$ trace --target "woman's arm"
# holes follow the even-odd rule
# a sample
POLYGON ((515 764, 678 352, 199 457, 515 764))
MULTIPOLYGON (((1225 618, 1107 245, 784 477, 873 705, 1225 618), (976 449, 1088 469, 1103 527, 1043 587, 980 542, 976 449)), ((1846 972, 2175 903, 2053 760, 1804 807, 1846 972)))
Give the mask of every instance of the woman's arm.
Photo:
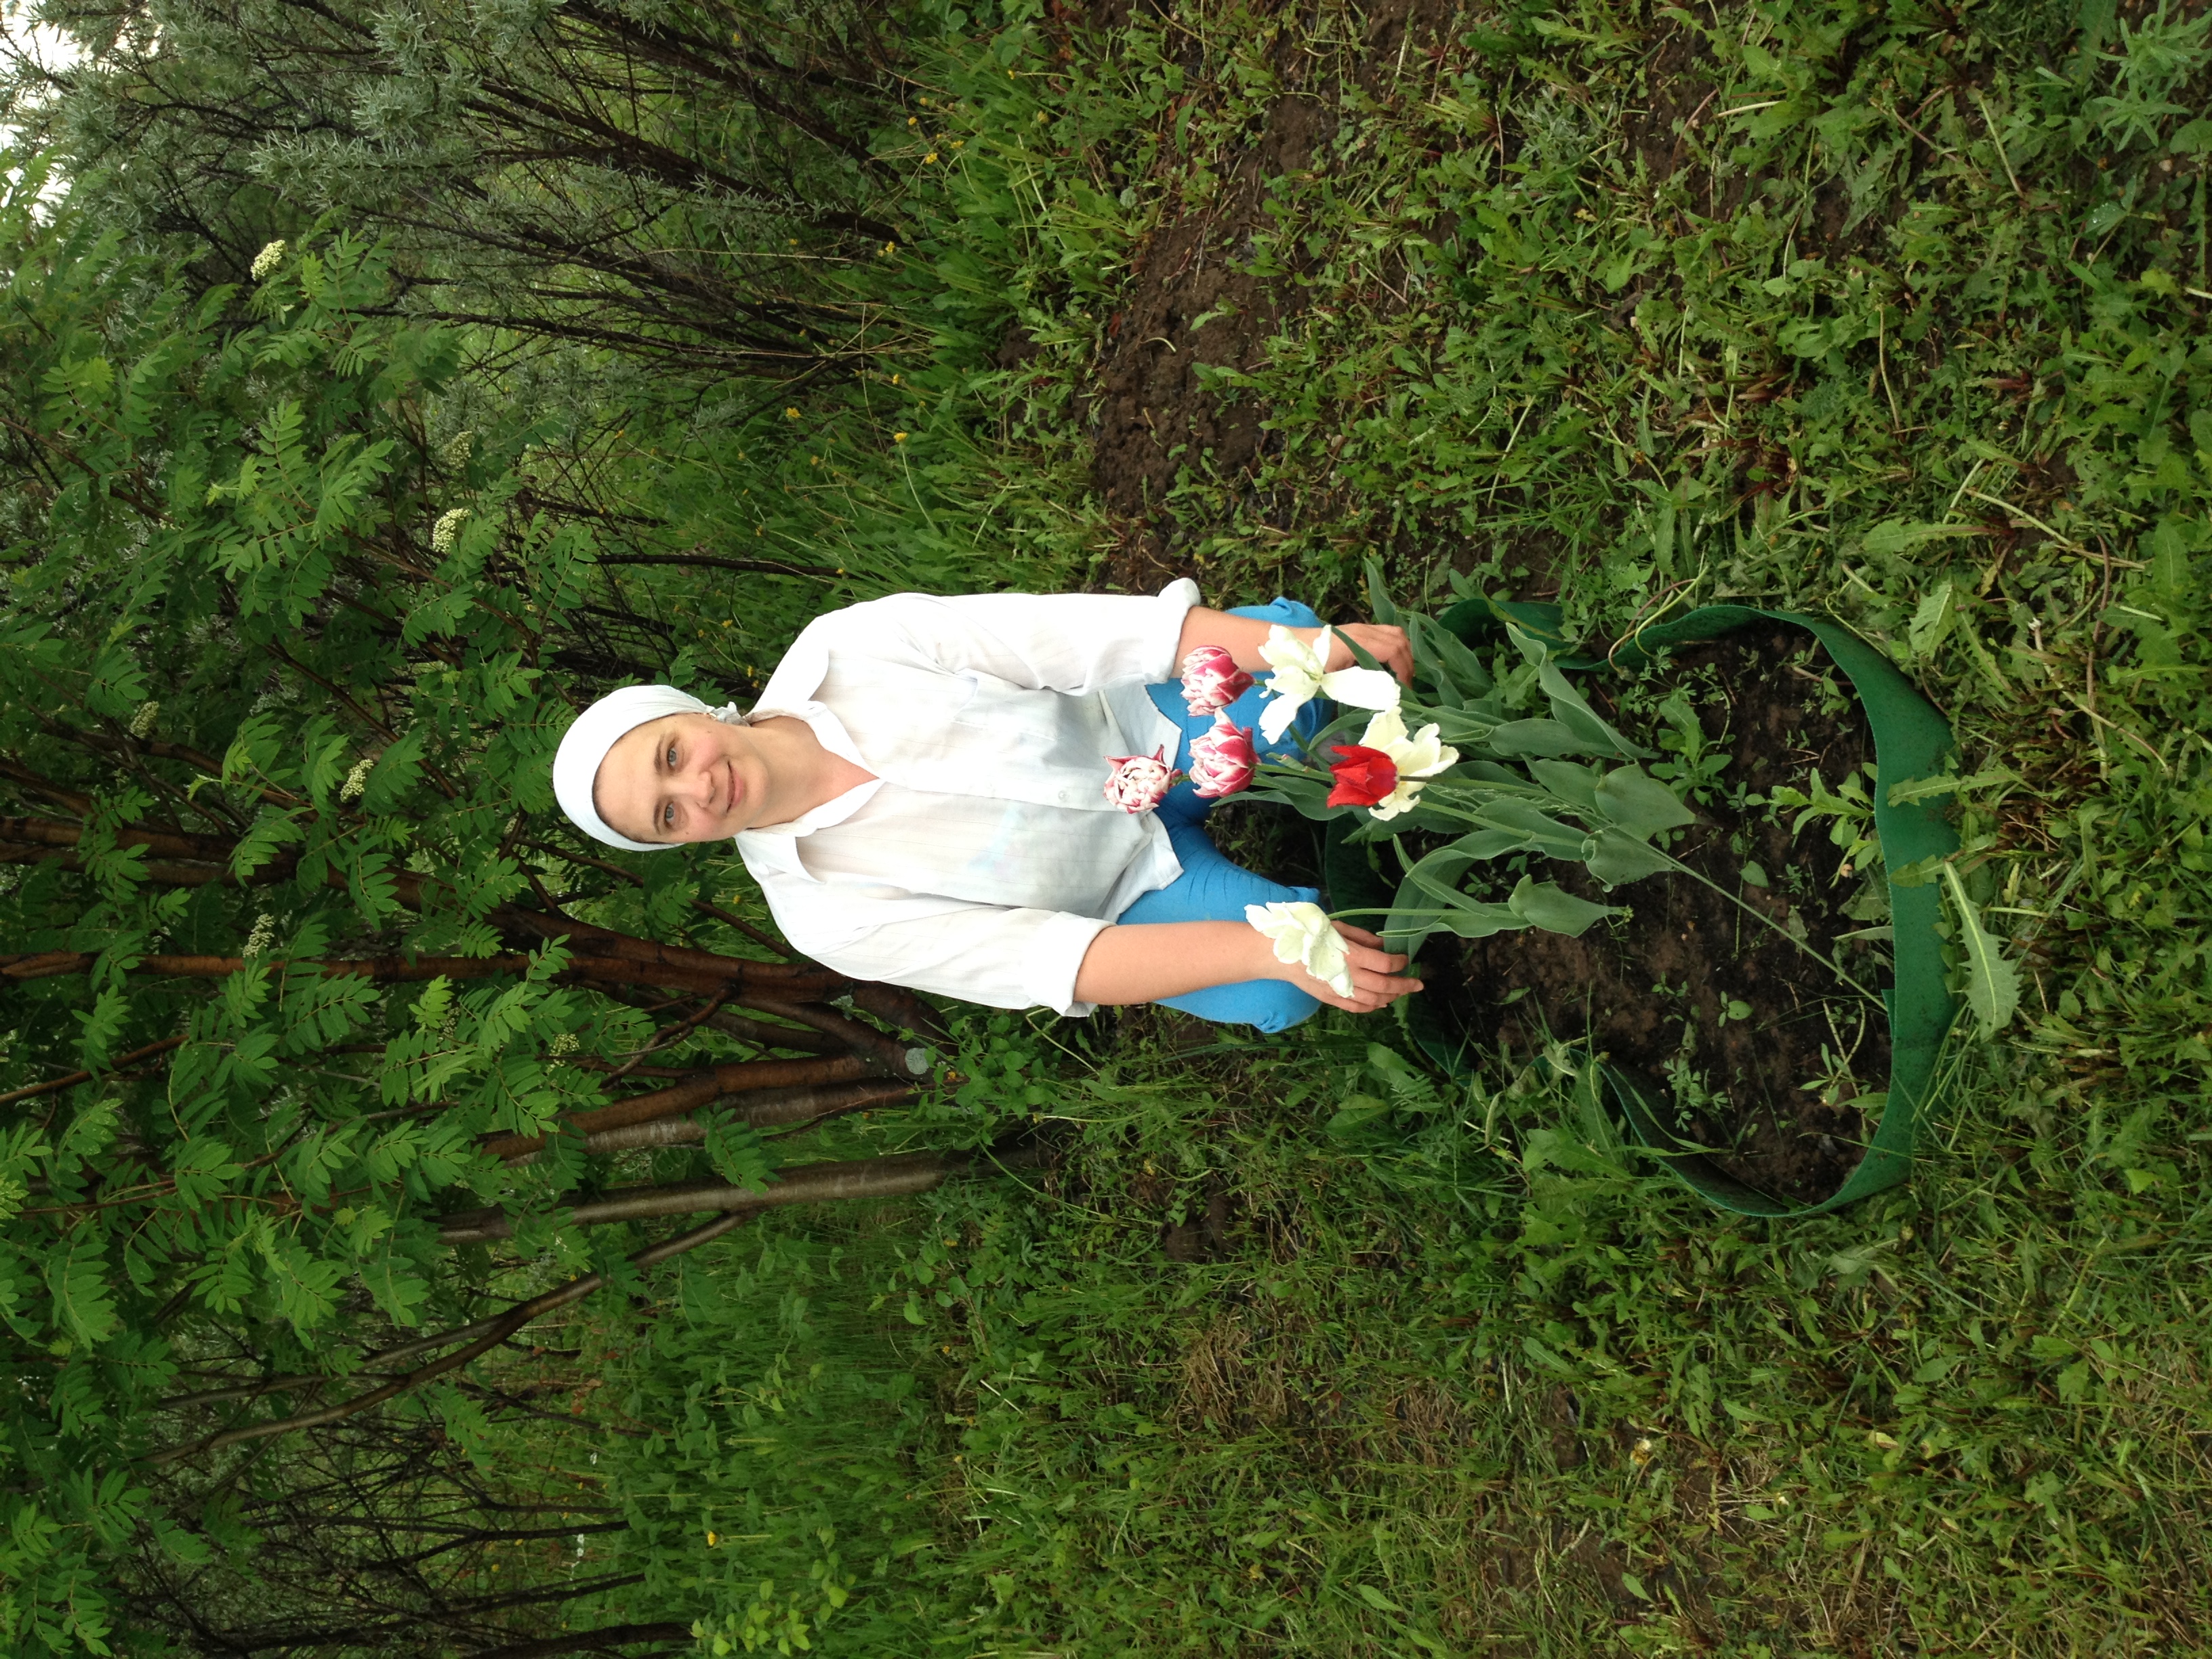
MULTIPOLYGON (((1249 672, 1264 672, 1270 666, 1258 651, 1275 624, 1263 619, 1235 616, 1202 607, 1194 607, 1186 613, 1177 648, 1178 662, 1201 646, 1214 646, 1229 651, 1239 667, 1249 672)), ((1330 671, 1355 665, 1346 640, 1355 641, 1402 682, 1410 682, 1412 672, 1410 648, 1402 629, 1372 623, 1339 624, 1333 630, 1331 659, 1326 666, 1330 671)), ((1313 628, 1291 628, 1285 631, 1309 641, 1320 631, 1313 628)))
POLYGON ((1261 979, 1285 979, 1328 1005, 1359 1013, 1376 1011, 1421 987, 1421 981, 1401 975, 1408 958, 1386 953, 1376 936, 1340 922, 1334 924, 1346 939, 1355 990, 1352 998, 1342 997, 1298 966, 1277 961, 1270 940, 1241 921, 1109 925, 1093 939, 1078 971, 1074 992, 1080 1001, 1105 1005, 1139 1004, 1218 986, 1261 979))

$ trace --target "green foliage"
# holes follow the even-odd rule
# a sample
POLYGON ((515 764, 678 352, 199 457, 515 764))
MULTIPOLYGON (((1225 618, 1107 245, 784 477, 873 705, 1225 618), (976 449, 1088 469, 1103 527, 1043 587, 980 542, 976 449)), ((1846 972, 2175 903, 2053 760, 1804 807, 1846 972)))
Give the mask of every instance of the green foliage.
POLYGON ((621 1498, 628 1524, 608 1564, 644 1573, 641 1605, 714 1609, 695 1627, 708 1652, 915 1653, 917 1553, 937 1547, 920 1473, 908 1456, 915 1378, 866 1310, 872 1276, 884 1267, 884 1243, 847 1224, 793 1226, 770 1220, 735 1249, 684 1261, 643 1339, 605 1363, 627 1416, 647 1426, 643 1436, 607 1443, 590 1472, 621 1498))
MULTIPOLYGON (((573 1066, 641 1046, 645 1019, 544 981, 349 987, 301 965, 334 952, 489 953, 493 909, 535 878, 630 930, 732 948, 690 903, 746 904, 726 864, 667 857, 618 891, 529 848, 550 826, 534 769, 570 684, 661 674, 741 691, 813 607, 893 587, 1129 582, 1146 574, 1088 486, 1096 376, 1161 227, 1212 223, 1273 167, 1277 112, 1321 109, 1312 164, 1285 170, 1229 259, 1271 298, 1240 355, 1199 377, 1267 426, 1251 468, 1228 470, 1164 406, 1177 550, 1223 599, 1294 591, 1348 615, 1370 552, 1421 609, 1469 592, 1558 592, 1571 636, 1609 641, 1684 606, 1733 595, 1840 616, 1905 664, 1960 729, 1960 773, 1919 786, 1954 810, 1965 850, 1941 872, 1967 984, 2021 975, 2010 1025, 1951 1058, 1954 1115, 1911 1188, 1788 1231, 1714 1215, 1633 1165, 1572 1054, 1499 1056, 1451 1089, 1340 1022, 1269 1042, 1141 1014, 1078 1047, 1012 1018, 975 1023, 948 1097, 848 1133, 871 1149, 1041 1120, 1066 1154, 1034 1187, 949 1189, 833 1269, 800 1246, 708 1259, 641 1339, 591 1337, 627 1408, 581 1442, 441 1393, 435 1421, 472 1453, 605 1482, 644 1616, 697 1620, 704 1643, 866 1652, 1832 1652, 1965 1641, 2045 1653, 2185 1645, 2203 1626, 2203 1318, 2191 1286, 2206 1177, 2208 769, 2205 33, 2184 8, 1753 6, 1649 15, 1592 3, 1413 20, 1208 7, 1092 35, 1029 9, 920 10, 910 37, 939 59, 870 129, 870 157, 913 180, 896 246, 866 254, 887 343, 843 380, 784 390, 659 371, 617 348, 514 351, 496 327, 443 336, 389 316, 374 245, 322 228, 309 151, 215 204, 228 228, 191 280, 70 218, 10 228, 9 574, 0 750, 84 800, 75 868, 33 862, 0 900, 15 952, 79 951, 89 969, 10 986, 11 1087, 92 1062, 95 1082, 32 1100, 0 1149, 0 1311, 17 1346, 1 1560, 9 1642, 30 1652, 118 1646, 100 1549, 134 1535, 179 1554, 256 1547, 224 1504, 172 1522, 126 1470, 198 1345, 250 1328, 270 1370, 345 1366, 377 1331, 459 1316, 495 1269, 428 1247, 437 1208, 558 1202, 580 1176, 572 1152, 495 1174, 473 1138, 594 1097, 573 1066), (125 839, 153 812, 186 820, 251 886, 169 883, 179 854, 125 839), (220 981, 149 980, 133 961, 200 951, 246 960, 220 981), (605 561, 691 550, 816 573, 722 574, 605 561), (266 285, 213 292, 274 234, 292 241, 266 285), (164 1074, 122 1056, 182 1033, 164 1074)), ((1494 806, 1453 856, 1556 842, 1638 879, 1640 776, 1692 803, 1718 786, 1714 756, 1670 722, 1643 774, 1529 662, 1458 655, 1418 618, 1451 744, 1498 743, 1541 799, 1494 806)), ((594 1253, 555 1228, 502 1294, 586 1270, 594 1253)), ((1793 805, 1862 840, 1874 803, 1864 786, 1793 805)), ((403 306, 441 304, 430 243, 400 240, 403 306)), ((621 222, 681 246, 727 201, 621 222)), ((520 175, 454 156, 513 215, 520 175)), ((461 273, 480 295, 537 273, 527 261, 461 273)), ((415 97, 436 70, 345 70, 415 97)), ((465 58, 504 23, 446 22, 465 58)), ((459 130, 417 125, 401 159, 459 130)))
MULTIPOLYGON (((1075 1652, 1838 1652, 1966 1640, 2027 1653, 2139 1652, 2203 1623, 2201 1310, 2188 1286, 2206 1179, 2208 753, 2203 730, 2212 420, 2206 411, 2205 59, 2185 10, 2006 5, 1960 13, 1781 5, 1645 15, 1591 4, 1410 27, 1398 72, 1348 16, 1292 22, 1224 7, 1115 36, 1110 57, 1148 70, 1178 101, 1127 147, 1160 158, 1133 191, 1149 229, 1218 211, 1268 112, 1310 97, 1330 117, 1312 162, 1275 180, 1249 260, 1279 309, 1243 360, 1203 377, 1267 427, 1250 471, 1217 470, 1194 422, 1173 499, 1180 548, 1226 597, 1294 592, 1350 617, 1364 554, 1382 549, 1397 588, 1437 607, 1465 590, 1558 594, 1572 636, 1613 641, 1652 617, 1729 596, 1839 616, 1904 663, 1960 730, 1959 775, 1915 787, 1951 805, 1966 850, 1937 879, 2021 981, 2011 1025, 1948 1058, 1950 1115, 1914 1187, 1808 1224, 1725 1220, 1635 1172, 1585 1079, 1510 1056, 1459 1097, 1419 1111, 1327 1032, 1261 1045, 1144 1023, 1056 1112, 1077 1139, 1046 1196, 960 1192, 932 1201, 970 1240, 912 1305, 949 1359, 972 1614, 994 1644, 1075 1652), (1218 1196, 1237 1222, 1200 1261, 1165 1251, 1218 1196), (1421 1155, 1451 1146, 1464 1184, 1420 1186, 1421 1155)), ((1871 831, 1870 784, 1790 805, 1851 846, 1871 831)), ((1669 732, 1649 771, 1694 800, 1715 758, 1669 732)))
MULTIPOLYGON (((0 750, 21 811, 52 841, 10 842, 0 928, 9 962, 61 952, 85 968, 9 983, 10 1086, 81 1066, 93 1080, 27 1100, 11 1143, 1 1298, 16 1340, 46 1355, 9 1430, 15 1592, 1 1625, 11 1651, 96 1650, 117 1622, 91 1564, 137 1527, 151 1501, 131 1461, 187 1432, 154 1403, 236 1338, 276 1370, 347 1370, 393 1328, 465 1321, 486 1275, 440 1245, 438 1212, 477 1202, 554 1208, 586 1174, 574 1158, 514 1168, 479 1149, 488 1133, 533 1133, 603 1097, 590 1063, 636 1045, 638 1017, 555 981, 570 957, 548 945, 517 974, 409 986, 387 971, 325 975, 325 957, 494 954, 493 911, 560 868, 520 843, 549 832, 546 763, 574 694, 559 667, 598 545, 589 529, 521 505, 527 432, 488 430, 458 471, 427 442, 423 422, 460 371, 455 337, 393 315, 385 250, 343 234, 297 247, 251 292, 201 289, 66 204, 47 219, 25 188, 0 207, 6 276, 7 448, 21 483, 4 550, 8 599, 0 635, 0 750), (466 527, 441 540, 438 523, 465 501, 466 527)), ((661 890, 681 907, 698 892, 698 869, 680 860, 661 890)), ((764 1154, 740 1133, 715 1155, 764 1176, 764 1154)))
POLYGON ((1943 873, 1945 886, 1958 927, 1961 952, 1965 963, 1967 1002, 1985 1038, 1992 1036, 2009 1023, 2019 1006, 2021 981, 2017 966, 2002 957, 1997 941, 1986 932, 1954 866, 1945 865, 1943 873))

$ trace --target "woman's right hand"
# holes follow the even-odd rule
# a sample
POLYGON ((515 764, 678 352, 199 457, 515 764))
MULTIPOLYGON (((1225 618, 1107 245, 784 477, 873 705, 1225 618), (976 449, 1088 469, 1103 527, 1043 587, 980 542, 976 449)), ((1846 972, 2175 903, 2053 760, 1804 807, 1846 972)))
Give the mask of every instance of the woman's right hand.
POLYGON ((1423 981, 1404 975, 1410 958, 1387 951, 1379 936, 1338 920, 1331 923, 1345 941, 1352 981, 1352 994, 1346 998, 1296 963, 1280 963, 1268 951, 1267 961, 1274 975, 1291 982, 1328 1006, 1357 1013, 1370 1013, 1386 1008, 1400 998, 1423 988, 1423 981))

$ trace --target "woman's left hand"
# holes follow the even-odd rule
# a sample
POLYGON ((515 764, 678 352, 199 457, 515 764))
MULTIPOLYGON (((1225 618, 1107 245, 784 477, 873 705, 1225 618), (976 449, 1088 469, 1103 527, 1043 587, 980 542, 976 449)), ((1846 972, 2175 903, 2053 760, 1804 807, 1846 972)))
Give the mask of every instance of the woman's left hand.
POLYGON ((1352 994, 1344 996, 1296 963, 1278 969, 1278 974, 1326 1004, 1356 1013, 1370 1013, 1388 1007, 1399 998, 1423 988, 1423 981, 1408 975, 1409 957, 1388 951, 1382 938, 1340 920, 1330 923, 1347 945, 1346 955, 1352 984, 1352 994))
POLYGON ((1404 630, 1397 627, 1369 623, 1336 625, 1332 629, 1330 659, 1325 670, 1332 671, 1358 665, 1346 641, 1356 642, 1403 684, 1412 683, 1413 662, 1409 642, 1404 630))

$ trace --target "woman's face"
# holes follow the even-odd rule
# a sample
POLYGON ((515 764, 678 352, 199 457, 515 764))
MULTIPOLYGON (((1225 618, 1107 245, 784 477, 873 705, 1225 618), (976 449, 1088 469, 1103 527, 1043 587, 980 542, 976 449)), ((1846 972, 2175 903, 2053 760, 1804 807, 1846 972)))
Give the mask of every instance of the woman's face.
POLYGON ((656 719, 634 728, 617 741, 601 763, 594 780, 593 799, 600 817, 609 826, 631 840, 675 844, 731 837, 754 823, 768 793, 768 774, 750 726, 727 724, 702 714, 683 714, 656 719))

